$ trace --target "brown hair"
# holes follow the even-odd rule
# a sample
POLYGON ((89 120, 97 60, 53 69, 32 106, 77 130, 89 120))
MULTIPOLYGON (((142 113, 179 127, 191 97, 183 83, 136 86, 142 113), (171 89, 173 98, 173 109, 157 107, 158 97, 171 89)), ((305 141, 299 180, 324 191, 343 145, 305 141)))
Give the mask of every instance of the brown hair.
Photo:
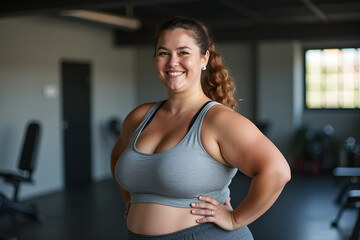
POLYGON ((156 45, 163 31, 168 30, 173 30, 177 28, 182 28, 193 32, 193 36, 199 46, 201 54, 205 55, 207 50, 209 51, 210 55, 206 71, 202 71, 201 82, 202 88, 206 96, 215 101, 217 101, 233 109, 235 109, 237 103, 234 95, 235 89, 235 85, 228 73, 227 69, 223 66, 221 57, 215 50, 214 42, 213 41, 206 26, 198 20, 182 17, 176 17, 168 20, 163 23, 158 30, 155 40, 156 45))

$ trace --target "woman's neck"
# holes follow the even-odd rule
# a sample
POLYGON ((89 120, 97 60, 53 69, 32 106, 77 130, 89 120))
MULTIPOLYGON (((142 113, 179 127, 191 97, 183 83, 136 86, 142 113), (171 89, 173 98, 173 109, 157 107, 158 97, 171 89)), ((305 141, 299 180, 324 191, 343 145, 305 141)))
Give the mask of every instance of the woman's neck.
POLYGON ((202 91, 197 94, 194 94, 186 96, 187 95, 174 94, 168 95, 168 99, 164 107, 165 110, 174 115, 180 114, 189 111, 194 111, 192 110, 197 109, 200 107, 206 102, 210 100, 202 91))

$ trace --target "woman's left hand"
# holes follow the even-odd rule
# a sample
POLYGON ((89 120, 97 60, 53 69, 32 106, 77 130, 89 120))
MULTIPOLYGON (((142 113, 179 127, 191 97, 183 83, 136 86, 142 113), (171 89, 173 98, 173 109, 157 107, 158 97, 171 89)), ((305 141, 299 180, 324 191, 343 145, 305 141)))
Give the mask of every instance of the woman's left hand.
POLYGON ((190 210, 193 215, 205 216, 204 217, 196 220, 197 223, 202 223, 211 222, 216 224, 220 227, 226 230, 235 230, 235 224, 233 210, 230 203, 230 198, 222 205, 213 198, 204 196, 199 196, 199 200, 204 202, 196 203, 192 203, 191 205, 194 209, 190 210))

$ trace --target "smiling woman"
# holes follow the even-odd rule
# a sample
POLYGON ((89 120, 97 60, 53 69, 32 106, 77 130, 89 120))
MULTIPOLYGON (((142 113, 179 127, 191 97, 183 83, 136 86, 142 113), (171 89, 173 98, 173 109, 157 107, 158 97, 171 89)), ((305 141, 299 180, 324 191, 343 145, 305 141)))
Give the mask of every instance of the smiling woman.
MULTIPOLYGON (((200 54, 200 50, 196 43, 194 38, 189 34, 189 30, 179 28, 177 29, 164 31, 158 40, 158 46, 156 52, 156 59, 157 75, 161 82, 171 90, 184 91, 188 88, 200 87, 198 80, 201 76, 201 70, 206 66, 209 56, 209 50, 203 55, 200 54)), ((197 91, 200 89, 193 89, 193 91, 197 91)))
POLYGON ((235 87, 223 65, 205 26, 196 20, 180 17, 167 20, 160 28, 156 40, 155 51, 157 76, 167 89, 169 99, 156 103, 147 103, 136 108, 126 117, 111 156, 111 166, 113 175, 122 194, 127 207, 125 213, 129 235, 129 239, 186 239, 190 238, 201 239, 254 239, 247 226, 267 211, 276 200, 290 177, 290 168, 279 150, 261 132, 253 123, 233 110, 236 104, 233 94, 235 87), (253 178, 248 195, 235 210, 231 207, 229 185, 238 170, 253 178))

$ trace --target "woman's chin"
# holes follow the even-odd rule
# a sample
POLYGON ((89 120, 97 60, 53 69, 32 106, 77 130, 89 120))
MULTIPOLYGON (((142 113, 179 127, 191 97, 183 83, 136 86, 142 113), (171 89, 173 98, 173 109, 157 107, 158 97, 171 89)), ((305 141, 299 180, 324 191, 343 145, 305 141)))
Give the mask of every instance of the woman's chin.
POLYGON ((167 87, 168 85, 169 90, 171 90, 175 91, 180 89, 183 85, 183 83, 181 82, 175 81, 177 82, 168 82, 167 87))

